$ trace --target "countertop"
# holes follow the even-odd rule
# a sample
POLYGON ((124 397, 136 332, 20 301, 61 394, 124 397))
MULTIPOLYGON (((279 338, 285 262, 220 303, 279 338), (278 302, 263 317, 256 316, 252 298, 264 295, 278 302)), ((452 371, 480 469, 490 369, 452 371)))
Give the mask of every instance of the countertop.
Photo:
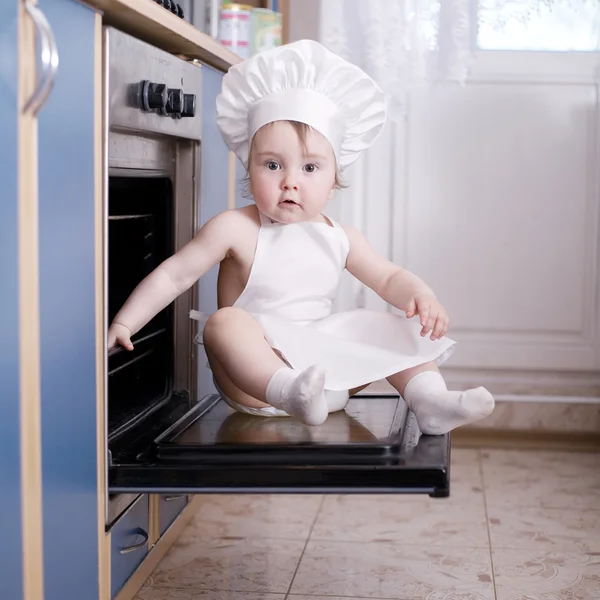
POLYGON ((212 38, 151 0, 85 0, 86 4, 102 12, 104 22, 168 52, 190 59, 196 59, 223 71, 227 71, 230 66, 239 63, 242 59, 222 46, 212 38))

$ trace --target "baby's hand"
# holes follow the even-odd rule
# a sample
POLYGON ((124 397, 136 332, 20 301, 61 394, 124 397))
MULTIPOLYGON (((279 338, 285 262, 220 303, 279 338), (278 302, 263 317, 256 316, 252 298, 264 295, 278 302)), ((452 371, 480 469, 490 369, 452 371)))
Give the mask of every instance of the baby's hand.
POLYGON ((131 331, 123 325, 116 323, 114 323, 109 327, 107 336, 108 336, 107 344, 108 350, 119 344, 128 350, 133 350, 134 347, 131 341, 131 331))
POLYGON ((434 296, 414 296, 409 302, 406 311, 407 318, 411 318, 417 314, 420 316, 420 322, 422 326, 421 336, 425 336, 433 329, 431 340, 435 340, 441 338, 447 333, 449 325, 449 316, 445 309, 434 296))

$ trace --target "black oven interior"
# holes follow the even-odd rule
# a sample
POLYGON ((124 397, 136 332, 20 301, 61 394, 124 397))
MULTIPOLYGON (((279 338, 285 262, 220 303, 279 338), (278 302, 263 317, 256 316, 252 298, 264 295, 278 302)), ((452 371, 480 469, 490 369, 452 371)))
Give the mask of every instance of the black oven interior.
MULTIPOLYGON (((109 177, 108 220, 108 319, 109 324, 137 285, 164 260, 174 252, 173 230, 173 188, 171 180, 165 177, 117 177, 109 177)), ((170 396, 173 388, 174 372, 173 340, 174 332, 174 318, 172 304, 158 314, 132 338, 134 350, 129 352, 120 347, 110 350, 108 358, 108 427, 109 439, 114 438, 148 414, 170 396)))

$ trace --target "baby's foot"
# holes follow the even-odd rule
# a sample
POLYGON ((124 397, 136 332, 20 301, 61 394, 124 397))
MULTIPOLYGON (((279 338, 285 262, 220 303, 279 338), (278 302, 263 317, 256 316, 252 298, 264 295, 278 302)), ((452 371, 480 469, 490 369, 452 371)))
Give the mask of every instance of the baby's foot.
POLYGON ((479 420, 489 415, 492 411, 495 404, 493 396, 483 387, 474 388, 463 392, 447 390, 446 384, 438 371, 425 371, 412 378, 408 383, 404 391, 404 399, 415 415, 417 422, 422 433, 430 435, 439 435, 447 433, 456 428, 479 420))
POLYGON ((325 422, 328 414, 327 402, 324 393, 325 371, 316 365, 314 365, 299 374, 291 369, 284 368, 276 372, 267 387, 267 402, 273 406, 279 408, 308 425, 319 425, 325 422))
POLYGON ((483 387, 479 387, 462 392, 453 391, 437 392, 422 398, 415 402, 412 408, 421 432, 430 435, 439 435, 444 434, 458 427, 483 419, 492 412, 495 404, 494 399, 490 392, 483 387))

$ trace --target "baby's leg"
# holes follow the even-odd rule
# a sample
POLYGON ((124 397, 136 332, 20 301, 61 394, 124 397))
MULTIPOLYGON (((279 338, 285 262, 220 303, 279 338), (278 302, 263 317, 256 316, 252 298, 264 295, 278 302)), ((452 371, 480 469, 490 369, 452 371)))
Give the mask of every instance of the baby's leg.
POLYGON ((421 432, 430 435, 437 435, 444 434, 458 427, 481 419, 489 415, 494 407, 494 398, 485 388, 480 387, 461 392, 447 390, 446 384, 435 363, 430 362, 395 374, 387 378, 390 383, 404 398, 408 406, 414 413, 421 432))
POLYGON ((350 390, 343 390, 337 391, 329 390, 325 390, 325 395, 327 403, 328 411, 330 413, 341 411, 347 406, 350 397, 359 392, 371 384, 366 384, 350 390))
POLYGON ((267 343, 260 325, 246 311, 229 307, 220 310, 213 314, 206 323, 203 336, 205 345, 213 371, 224 391, 229 395, 231 386, 226 379, 243 393, 230 396, 234 401, 251 406, 257 406, 253 401, 265 402, 284 411, 310 425, 317 425, 325 421, 328 413, 324 390, 325 373, 320 367, 313 366, 300 373, 286 366, 267 343))

